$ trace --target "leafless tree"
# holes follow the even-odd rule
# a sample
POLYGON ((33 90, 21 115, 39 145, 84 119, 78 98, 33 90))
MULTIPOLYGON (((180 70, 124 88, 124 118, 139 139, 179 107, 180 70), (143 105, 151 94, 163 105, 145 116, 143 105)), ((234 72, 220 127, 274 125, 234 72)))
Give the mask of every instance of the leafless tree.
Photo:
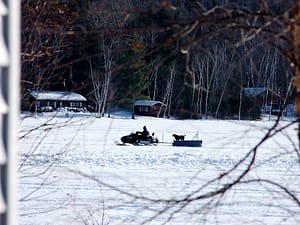
MULTIPOLYGON (((164 97, 162 102, 169 108, 164 112, 164 117, 166 113, 167 112, 168 112, 168 116, 170 116, 170 108, 172 101, 172 96, 174 84, 174 78, 176 74, 175 71, 175 64, 173 63, 170 68, 170 75, 167 84, 164 97)), ((160 114, 159 112, 158 116, 160 114)))
MULTIPOLYGON (((114 64, 113 56, 114 58, 113 50, 116 45, 117 47, 118 38, 112 38, 107 41, 103 39, 101 42, 101 52, 98 54, 102 57, 96 59, 104 62, 98 62, 98 64, 103 64, 103 70, 97 68, 93 68, 93 65, 90 59, 90 64, 91 78, 93 87, 93 91, 97 108, 97 117, 102 117, 104 113, 107 106, 107 102, 109 94, 111 82, 113 75, 113 62, 114 64)), ((122 23, 124 18, 120 14, 110 13, 106 11, 106 7, 118 8, 118 5, 112 2, 108 1, 101 2, 89 2, 87 12, 88 21, 93 24, 93 27, 100 29, 104 27, 111 27, 120 26, 122 23)))
POLYGON ((91 78, 93 86, 93 91, 97 107, 97 113, 98 111, 97 117, 102 117, 104 114, 109 93, 111 80, 112 78, 112 49, 113 43, 112 43, 108 46, 107 47, 103 40, 102 45, 104 69, 104 72, 102 73, 98 69, 97 73, 92 67, 93 67, 91 62, 90 64, 91 72, 91 78))

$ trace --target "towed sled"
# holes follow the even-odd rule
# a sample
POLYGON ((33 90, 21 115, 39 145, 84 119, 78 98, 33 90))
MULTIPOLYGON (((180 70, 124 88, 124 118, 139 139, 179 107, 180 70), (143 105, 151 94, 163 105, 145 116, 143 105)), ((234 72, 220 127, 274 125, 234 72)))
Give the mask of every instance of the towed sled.
POLYGON ((132 133, 128 135, 121 137, 121 140, 123 144, 143 145, 151 145, 156 144, 158 143, 158 139, 155 137, 153 132, 152 135, 146 136, 148 137, 143 136, 141 132, 135 132, 137 133, 132 133))
POLYGON ((202 144, 202 140, 174 140, 172 144, 173 146, 188 147, 201 147, 202 144))
POLYGON ((174 146, 191 147, 201 147, 202 143, 202 140, 199 140, 198 136, 198 132, 197 132, 193 139, 194 140, 185 140, 185 135, 181 135, 175 134, 171 135, 174 137, 174 140, 172 144, 174 146))

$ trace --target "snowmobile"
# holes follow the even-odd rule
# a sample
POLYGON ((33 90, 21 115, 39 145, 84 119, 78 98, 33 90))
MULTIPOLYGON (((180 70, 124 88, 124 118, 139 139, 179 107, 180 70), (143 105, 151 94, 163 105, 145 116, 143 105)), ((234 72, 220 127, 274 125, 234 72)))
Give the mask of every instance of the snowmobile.
POLYGON ((125 143, 136 145, 151 145, 156 144, 158 143, 158 139, 155 137, 153 132, 152 135, 150 135, 146 136, 146 137, 142 135, 142 132, 138 132, 132 133, 128 135, 121 137, 121 140, 123 144, 127 144, 125 143))

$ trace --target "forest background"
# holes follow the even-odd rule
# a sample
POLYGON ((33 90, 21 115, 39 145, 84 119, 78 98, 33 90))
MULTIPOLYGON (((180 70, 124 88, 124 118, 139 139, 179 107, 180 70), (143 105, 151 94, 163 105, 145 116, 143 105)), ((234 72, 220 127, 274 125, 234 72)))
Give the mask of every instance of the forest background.
MULTIPOLYGON (((254 1, 248 0, 177 0, 170 1, 124 0, 113 1, 103 0, 74 0, 58 1, 24 0, 22 4, 22 96, 25 96, 26 90, 49 90, 72 91, 82 94, 89 100, 89 104, 101 114, 107 111, 119 108, 131 109, 135 100, 146 99, 161 101, 169 106, 167 114, 184 118, 199 118, 203 116, 226 117, 237 116, 248 119, 250 115, 258 116, 255 112, 256 106, 251 98, 243 93, 243 87, 262 87, 271 92, 278 99, 285 104, 294 101, 291 85, 294 73, 291 61, 293 57, 289 53, 293 39, 291 32, 292 20, 299 7, 297 1, 287 0, 254 1)), ((265 102, 269 101, 266 95, 265 102)))

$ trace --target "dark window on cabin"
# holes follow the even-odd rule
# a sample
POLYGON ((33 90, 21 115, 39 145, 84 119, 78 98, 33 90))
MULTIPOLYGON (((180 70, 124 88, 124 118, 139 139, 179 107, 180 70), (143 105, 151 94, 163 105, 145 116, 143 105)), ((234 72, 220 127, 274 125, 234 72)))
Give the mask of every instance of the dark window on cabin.
POLYGON ((140 106, 139 109, 140 112, 148 112, 149 111, 148 106, 140 106))
POLYGON ((70 106, 73 107, 82 107, 82 102, 70 102, 70 106))

